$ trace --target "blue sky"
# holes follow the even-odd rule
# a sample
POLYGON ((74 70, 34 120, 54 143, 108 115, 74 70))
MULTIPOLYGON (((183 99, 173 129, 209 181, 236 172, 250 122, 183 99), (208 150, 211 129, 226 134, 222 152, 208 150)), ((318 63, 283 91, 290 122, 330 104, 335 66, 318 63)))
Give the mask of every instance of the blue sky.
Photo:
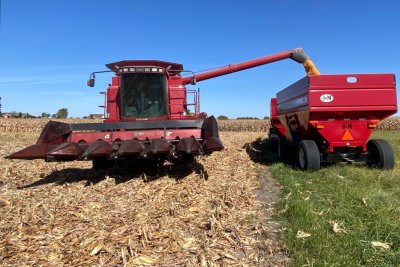
MULTIPOLYGON (((39 115, 43 112, 54 113, 60 108, 68 108, 70 116, 79 117, 92 113, 102 113, 103 96, 98 93, 106 89, 110 75, 99 75, 94 88, 86 87, 86 80, 91 72, 105 69, 104 64, 125 59, 155 59, 183 63, 185 70, 199 71, 255 58, 302 46, 323 74, 353 73, 394 73, 400 75, 399 49, 400 45, 400 1, 365 1, 202 1, 150 1, 40 0, 1 0, 0 54, 0 95, 2 99, 2 111, 19 111, 39 115)), ((232 118, 243 116, 262 117, 269 114, 269 101, 277 92, 304 76, 304 72, 300 64, 287 60, 197 83, 196 88, 201 87, 201 109, 211 115, 226 115, 232 118)))

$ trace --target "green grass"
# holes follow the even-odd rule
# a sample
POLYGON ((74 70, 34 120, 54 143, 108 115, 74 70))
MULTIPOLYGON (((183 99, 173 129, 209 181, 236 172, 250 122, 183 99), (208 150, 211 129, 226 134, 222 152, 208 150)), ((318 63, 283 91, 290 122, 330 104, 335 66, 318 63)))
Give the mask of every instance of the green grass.
POLYGON ((282 163, 271 164, 270 169, 274 177, 279 180, 284 187, 282 200, 278 207, 279 214, 276 218, 285 222, 285 229, 283 234, 293 258, 293 266, 400 266, 400 136, 399 132, 382 132, 375 132, 372 138, 383 138, 390 142, 395 152, 397 160, 395 169, 390 171, 371 170, 362 164, 340 164, 324 167, 320 171, 312 173, 300 171, 282 163), (390 249, 385 250, 371 246, 372 240, 390 244, 390 249), (346 232, 334 233, 330 221, 338 222, 346 232), (310 233, 311 237, 303 238, 296 238, 298 230, 310 233))

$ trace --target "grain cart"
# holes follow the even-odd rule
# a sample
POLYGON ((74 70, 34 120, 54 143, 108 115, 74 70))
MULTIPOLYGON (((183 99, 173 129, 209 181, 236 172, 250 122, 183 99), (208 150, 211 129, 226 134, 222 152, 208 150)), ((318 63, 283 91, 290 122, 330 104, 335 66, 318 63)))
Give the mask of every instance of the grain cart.
POLYGON ((395 163, 394 156, 391 146, 384 140, 379 139, 367 141, 373 131, 381 120, 397 112, 397 103, 395 79, 394 74, 343 74, 339 75, 309 75, 276 94, 276 98, 271 98, 271 134, 270 139, 276 139, 278 155, 281 159, 285 159, 289 154, 296 155, 299 167, 304 170, 318 170, 321 163, 327 163, 344 161, 349 162, 366 162, 368 166, 383 169, 392 169, 395 163))
MULTIPOLYGON (((127 60, 107 64, 109 71, 115 74, 107 91, 102 93, 105 95, 104 114, 105 118, 103 123, 85 123, 69 124, 55 121, 51 121, 47 123, 35 144, 12 154, 7 158, 16 159, 42 159, 49 161, 92 160, 94 169, 104 169, 120 160, 131 159, 150 159, 160 164, 167 160, 171 162, 191 160, 197 155, 206 155, 224 148, 219 138, 217 123, 213 116, 209 117, 199 109, 199 91, 186 88, 189 83, 193 85, 200 81, 251 68, 289 58, 304 65, 307 74, 319 74, 312 62, 301 49, 294 49, 272 55, 199 73, 182 76, 185 72, 181 64, 152 60, 127 60)), ((95 75, 106 71, 91 73, 87 85, 93 87, 95 83, 95 75)))

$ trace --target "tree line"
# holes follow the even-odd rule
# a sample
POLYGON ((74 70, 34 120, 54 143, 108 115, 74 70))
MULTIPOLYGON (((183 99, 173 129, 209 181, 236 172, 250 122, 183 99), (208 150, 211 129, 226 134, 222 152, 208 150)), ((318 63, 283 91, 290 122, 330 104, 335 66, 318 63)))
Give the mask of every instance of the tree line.
POLYGON ((54 114, 50 115, 50 113, 42 112, 40 117, 43 118, 60 118, 58 119, 68 118, 68 109, 66 108, 62 108, 60 109, 54 114))

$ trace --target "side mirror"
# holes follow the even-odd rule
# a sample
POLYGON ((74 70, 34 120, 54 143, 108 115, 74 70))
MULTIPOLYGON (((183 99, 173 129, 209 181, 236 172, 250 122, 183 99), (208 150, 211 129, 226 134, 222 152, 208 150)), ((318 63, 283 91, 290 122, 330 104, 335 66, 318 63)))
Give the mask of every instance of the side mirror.
POLYGON ((89 79, 87 82, 87 86, 92 87, 94 87, 95 83, 95 79, 93 78, 89 79))

